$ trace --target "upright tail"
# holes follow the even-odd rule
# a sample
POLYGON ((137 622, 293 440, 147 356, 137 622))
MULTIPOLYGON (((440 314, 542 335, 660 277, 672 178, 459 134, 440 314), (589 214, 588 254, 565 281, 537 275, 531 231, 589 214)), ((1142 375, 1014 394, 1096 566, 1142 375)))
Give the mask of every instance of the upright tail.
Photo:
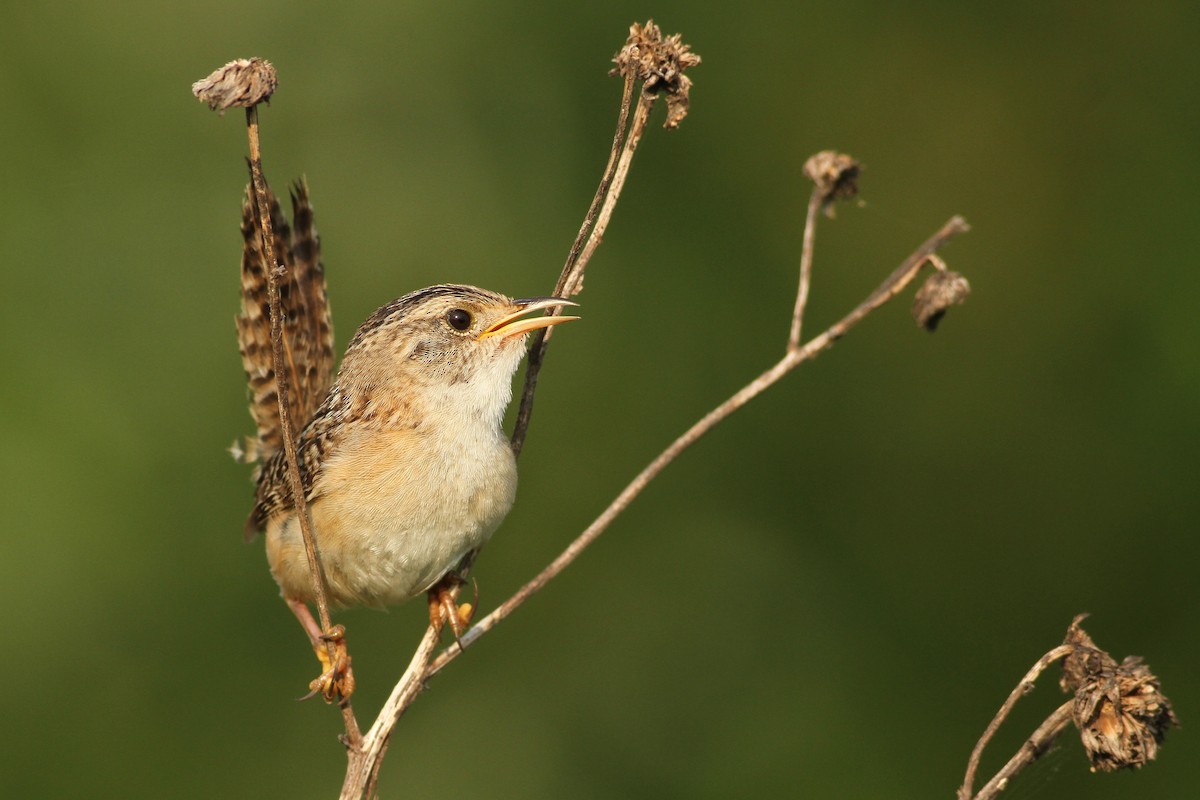
MULTIPOLYGON (((286 271, 279 281, 285 359, 289 391, 289 409, 295 436, 310 419, 327 394, 333 375, 333 331, 320 248, 306 182, 302 178, 290 190, 294 221, 290 227, 272 192, 270 199, 274 254, 286 271)), ((258 209, 249 185, 243 199, 241 227, 244 243, 241 265, 242 302, 236 321, 240 350, 249 388, 250 412, 257 426, 257 437, 248 437, 245 449, 235 448, 235 456, 247 462, 266 459, 283 447, 270 333, 267 273, 268 265, 260 231, 258 209)))

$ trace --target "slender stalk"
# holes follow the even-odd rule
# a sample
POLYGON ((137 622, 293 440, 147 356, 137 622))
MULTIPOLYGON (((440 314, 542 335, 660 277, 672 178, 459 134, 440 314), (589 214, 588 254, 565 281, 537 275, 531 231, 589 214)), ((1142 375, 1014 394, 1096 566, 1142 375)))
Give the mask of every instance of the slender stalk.
MULTIPOLYGON (((621 105, 609 157, 599 185, 576 238, 571 247, 553 292, 555 296, 570 298, 581 289, 583 273, 598 244, 596 226, 602 222, 599 235, 603 234, 627 175, 632 154, 629 143, 633 135, 629 133, 628 121, 636 78, 632 71, 625 75, 621 105), (625 166, 618 181, 616 176, 622 162, 625 166), (601 203, 608 212, 601 211, 601 203)), ((511 440, 511 445, 515 455, 519 458, 531 418, 538 380, 548 347, 553 328, 544 328, 538 331, 530 348, 521 399, 511 440)), ((639 140, 646 122, 643 118, 640 129, 635 119, 633 131, 639 140)))
MULTIPOLYGON (((271 218, 271 206, 262 165, 257 106, 253 105, 246 109, 252 183, 254 189, 263 248, 267 263, 267 277, 273 364, 281 430, 288 469, 289 484, 297 513, 314 588, 320 623, 324 631, 330 631, 331 622, 325 582, 300 473, 293 423, 290 412, 287 358, 282 327, 279 280, 287 273, 274 251, 274 237, 271 218)), ((353 746, 361 736, 348 700, 343 699, 341 705, 348 740, 353 746)), ((332 663, 336 656, 334 643, 326 642, 327 652, 332 663)))
POLYGON ((290 387, 288 377, 286 347, 283 340, 279 280, 286 271, 275 255, 270 202, 262 167, 257 105, 246 110, 250 155, 250 167, 259 214, 259 219, 264 251, 267 260, 268 296, 273 357, 282 436, 288 468, 289 482, 300 523, 302 535, 316 593, 319 617, 323 629, 329 630, 331 623, 323 573, 311 527, 311 522, 299 469, 295 437, 289 402, 290 387))
POLYGON ((554 294, 559 297, 566 290, 567 279, 579 261, 582 248, 595 222, 598 210, 608 194, 620 155, 627 137, 629 114, 636 80, 634 73, 630 72, 625 76, 620 109, 609 157, 599 185, 578 234, 571 247, 555 287, 554 294))
POLYGON ((956 215, 911 255, 866 299, 847 315, 801 347, 789 350, 781 360, 707 414, 673 442, 636 476, 599 516, 552 562, 511 597, 460 636, 459 644, 442 652, 430 665, 427 676, 433 676, 569 566, 632 502, 660 472, 685 450, 725 419, 792 370, 830 347, 871 312, 903 290, 916 276, 931 254, 953 236, 969 229, 964 220, 956 215))
POLYGON ((806 309, 810 286, 815 232, 818 214, 823 202, 824 196, 819 187, 814 186, 808 203, 803 236, 799 275, 799 284, 788 343, 788 352, 800 347, 802 320, 806 309))
POLYGON ((1072 698, 1064 703, 1047 717, 1003 768, 969 800, 993 800, 1007 788, 1011 778, 1038 759, 1053 743, 1057 737, 1072 723, 1075 702, 1072 698))
MULTIPOLYGON (((458 641, 430 660, 439 638, 437 629, 428 629, 413 658, 372 727, 363 738, 361 748, 351 749, 342 800, 357 800, 374 787, 379 766, 394 726, 430 679, 570 565, 613 522, 663 469, 707 432, 803 362, 811 359, 829 347, 871 312, 884 304, 907 286, 940 246, 957 234, 969 229, 963 218, 955 216, 912 253, 869 296, 843 318, 803 346, 790 347, 782 359, 688 429, 651 462, 557 558, 506 601, 465 632, 458 641)), ((574 267, 559 281, 564 293, 576 289, 586 262, 598 244, 625 177, 652 104, 643 98, 634 114, 634 121, 612 175, 612 181, 589 237, 574 267)), ((801 270, 810 272, 815 213, 806 217, 805 236, 807 255, 802 256, 801 270)), ((806 304, 798 299, 790 336, 795 335, 806 304)), ((806 295, 809 281, 803 276, 797 293, 806 295)), ((514 450, 520 452, 519 437, 514 437, 514 450)))
POLYGON ((439 631, 430 626, 419 644, 405 672, 392 691, 371 728, 361 738, 360 746, 351 749, 348 756, 349 761, 339 800, 356 800, 373 797, 377 784, 378 772, 395 726, 403 714, 424 688, 430 658, 439 641, 439 631))
POLYGON ((601 242, 627 178, 635 152, 643 136, 656 96, 641 94, 634 112, 629 133, 616 166, 611 185, 578 260, 562 281, 562 290, 570 297, 582 290, 584 272, 592 256, 601 242))
MULTIPOLYGON (((1019 699, 1031 691, 1037 678, 1051 664, 1069 655, 1075 648, 1071 645, 1060 645, 1044 655, 1035 663, 1010 694, 989 724, 975 746, 970 756, 963 783, 958 792, 958 800, 972 800, 972 788, 984 749, 1016 704, 1019 699)), ((1000 774, 987 785, 995 783, 1000 774)))

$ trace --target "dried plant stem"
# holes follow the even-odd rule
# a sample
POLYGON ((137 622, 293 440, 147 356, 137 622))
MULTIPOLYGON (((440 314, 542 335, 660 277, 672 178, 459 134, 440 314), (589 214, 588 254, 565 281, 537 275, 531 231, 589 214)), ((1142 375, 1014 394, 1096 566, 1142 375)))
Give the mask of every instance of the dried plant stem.
MULTIPOLYGON (((629 116, 636 76, 631 72, 624 77, 622 99, 609 157, 599 185, 583 222, 569 252, 555 287, 554 294, 559 297, 566 290, 568 278, 579 261, 581 252, 595 223, 598 212, 609 191, 610 186, 627 137, 629 116)), ((553 329, 548 327, 544 332, 553 329)))
MULTIPOLYGON (((608 161, 596 192, 570 250, 553 292, 555 296, 570 297, 580 291, 586 266, 598 246, 609 223, 630 169, 634 153, 644 133, 654 101, 655 95, 640 96, 630 124, 636 75, 631 71, 625 75, 621 106, 608 161)), ((430 658, 439 640, 439 632, 431 626, 426 632, 413 657, 372 726, 349 751, 349 762, 341 796, 345 800, 370 797, 374 791, 379 768, 395 725, 423 689, 426 681, 449 661, 443 661, 435 668, 431 668, 430 658)), ((550 327, 538 332, 531 347, 522 396, 511 442, 514 453, 519 457, 531 417, 538 377, 549 343, 550 327)), ((504 616, 521 603, 531 591, 523 596, 519 593, 506 603, 504 616)), ((477 638, 483 632, 476 626, 465 635, 477 638)), ((467 642, 461 641, 449 649, 458 653, 467 642)), ((498 617, 487 624, 488 630, 498 622, 498 617)))
POLYGON ((998 782, 1006 780, 1041 754, 1066 723, 1070 721, 1070 708, 1073 702, 1069 702, 1042 725, 1013 758, 981 791, 979 795, 972 795, 972 789, 984 749, 1021 697, 1032 691, 1036 680, 1048 666, 1070 654, 1075 648, 1071 645, 1060 645, 1042 656, 1027 673, 1012 691, 980 737, 971 754, 963 783, 958 792, 958 800, 979 800, 990 787, 992 793, 985 796, 991 797, 1005 787, 998 782), (1049 739, 1039 739, 1037 733, 1042 733, 1054 716, 1062 712, 1066 707, 1066 716, 1062 724, 1056 727, 1049 739), (1039 747, 1033 746, 1038 742, 1045 742, 1039 747), (1021 762, 1023 754, 1028 757, 1021 762))
POLYGON ((259 213, 258 215, 267 263, 268 297, 270 312, 270 329, 281 429, 288 469, 290 487, 297 512, 314 585, 319 616, 323 629, 327 630, 332 626, 323 574, 318 555, 299 469, 294 430, 289 408, 289 387, 287 363, 283 338, 279 282, 283 269, 274 252, 270 202, 262 167, 257 105, 246 109, 252 181, 259 213))
POLYGON ((800 346, 802 321, 806 308, 811 278, 811 272, 815 234, 818 213, 823 205, 824 194, 819 186, 814 186, 808 204, 803 235, 799 275, 799 284, 788 343, 788 351, 791 352, 800 346))
POLYGON ((863 302, 839 321, 801 347, 789 350, 780 361, 710 412, 679 437, 634 478, 595 521, 540 573, 460 637, 459 646, 448 648, 430 664, 427 677, 434 675, 571 564, 630 504, 661 471, 684 451, 723 420, 799 365, 828 348, 871 312, 899 293, 913 280, 932 254, 951 237, 969 229, 964 220, 956 215, 911 255, 863 302))
POLYGON ((790 349, 781 360, 704 416, 656 457, 569 546, 540 573, 461 636, 459 645, 444 651, 430 665, 428 676, 436 674, 483 634, 490 630, 570 565, 629 505, 655 477, 685 450, 733 413, 796 367, 830 347, 871 312, 892 298, 908 285, 933 253, 951 237, 968 229, 962 217, 953 217, 910 256, 860 305, 802 347, 790 349))
POLYGON ((1006 789, 1011 778, 1038 759, 1053 743, 1059 734, 1072 724, 1075 701, 1072 699, 1065 702, 1048 717, 1041 724, 1003 768, 970 800, 992 800, 997 797, 1006 789))
MULTIPOLYGON (((557 281, 553 295, 568 298, 580 292, 584 272, 606 229, 627 176, 635 149, 643 134, 654 98, 640 97, 632 126, 628 123, 636 76, 630 71, 625 77, 620 111, 609 158, 597 190, 557 281)), ((513 453, 519 458, 531 419, 538 378, 545 358, 553 328, 545 328, 538 331, 530 348, 520 404, 511 440, 513 453)))
MULTIPOLYGON (((345 800, 363 798, 372 788, 393 727, 425 686, 426 682, 557 576, 591 544, 675 458, 715 426, 802 363, 823 352, 871 312, 902 291, 928 262, 935 251, 953 236, 969 229, 963 218, 955 216, 912 253, 867 298, 843 318, 803 346, 791 347, 780 361, 706 415, 656 457, 558 557, 516 593, 459 637, 458 641, 430 660, 439 639, 438 630, 428 629, 408 667, 359 747, 350 747, 348 770, 341 797, 345 800)), ((650 108, 650 102, 639 102, 631 129, 612 177, 612 183, 589 239, 580 252, 579 264, 584 264, 598 241, 629 167, 636 141, 633 132, 640 133, 650 108)), ((811 254, 815 214, 809 213, 805 221, 808 255, 801 260, 811 270, 811 254)), ((800 292, 807 292, 808 278, 801 278, 800 292)), ((569 273, 561 285, 568 288, 573 284, 569 273)), ((803 315, 804 303, 797 303, 797 314, 803 315)))
POLYGON ((656 96, 643 94, 639 98, 630 127, 629 135, 626 139, 612 179, 611 186, 604 199, 602 206, 578 260, 567 275, 560 279, 563 285, 562 290, 569 297, 578 293, 582 288, 584 272, 592 256, 602 240, 628 175, 635 152, 643 136, 656 96))
MULTIPOLYGON (((266 257, 272 355, 281 430, 288 469, 289 483, 297 514, 314 587, 320 624, 325 632, 332 628, 325 583, 299 469, 295 435, 289 407, 289 388, 287 362, 283 332, 279 282, 283 268, 274 251, 274 235, 271 219, 271 205, 262 166, 257 105, 251 105, 246 110, 251 172, 264 253, 266 257)), ((360 736, 358 726, 348 699, 341 702, 347 738, 353 744, 360 736)), ((331 664, 336 657, 335 645, 328 641, 326 645, 331 664)))
POLYGON ((339 800, 357 800, 374 796, 380 767, 395 726, 407 708, 423 690, 430 658, 439 641, 439 632, 430 626, 419 644, 404 674, 396 685, 371 728, 361 738, 359 746, 350 748, 348 766, 339 800))

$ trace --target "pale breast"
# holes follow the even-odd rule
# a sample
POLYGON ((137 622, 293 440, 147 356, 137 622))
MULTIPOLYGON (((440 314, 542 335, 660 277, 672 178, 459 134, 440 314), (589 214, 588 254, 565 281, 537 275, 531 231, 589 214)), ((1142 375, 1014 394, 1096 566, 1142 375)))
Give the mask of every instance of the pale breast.
MULTIPOLYGON (((480 430, 486 426, 466 426, 442 430, 437 438, 420 429, 358 430, 344 439, 326 461, 316 485, 317 498, 311 506, 315 531, 332 600, 343 605, 384 605, 400 602, 424 591, 458 563, 468 552, 483 545, 511 508, 516 490, 516 465, 507 441, 497 431, 480 430)), ((267 548, 273 574, 287 595, 311 600, 311 583, 294 514, 268 525, 267 548)))

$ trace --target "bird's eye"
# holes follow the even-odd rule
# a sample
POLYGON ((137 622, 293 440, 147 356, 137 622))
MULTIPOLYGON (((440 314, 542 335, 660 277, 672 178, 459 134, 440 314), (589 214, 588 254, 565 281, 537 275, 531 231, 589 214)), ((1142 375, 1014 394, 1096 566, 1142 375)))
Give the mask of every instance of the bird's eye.
POLYGON ((456 308, 448 312, 446 316, 446 320, 449 325, 456 330, 461 331, 466 331, 472 324, 472 316, 467 310, 456 308))

